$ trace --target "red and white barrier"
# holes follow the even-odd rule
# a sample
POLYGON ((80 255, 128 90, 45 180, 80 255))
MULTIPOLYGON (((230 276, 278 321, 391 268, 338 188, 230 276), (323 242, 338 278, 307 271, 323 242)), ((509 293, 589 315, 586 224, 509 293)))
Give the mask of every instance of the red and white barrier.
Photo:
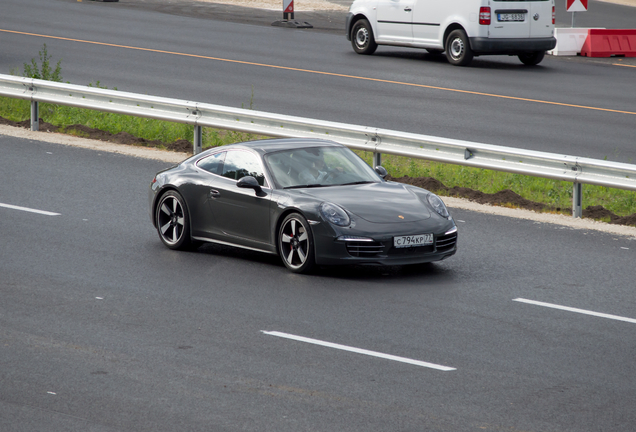
POLYGON ((584 43, 588 36, 590 28, 555 28, 555 38, 557 39, 557 43, 554 49, 547 51, 547 54, 557 56, 576 56, 580 53, 584 43))
POLYGON ((581 55, 589 57, 608 57, 615 56, 636 57, 636 29, 589 29, 587 37, 581 49, 581 55))

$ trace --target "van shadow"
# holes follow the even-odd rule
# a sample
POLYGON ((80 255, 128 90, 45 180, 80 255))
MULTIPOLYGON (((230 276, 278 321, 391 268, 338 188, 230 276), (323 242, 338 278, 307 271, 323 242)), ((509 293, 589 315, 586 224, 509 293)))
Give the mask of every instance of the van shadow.
MULTIPOLYGON (((458 67, 459 70, 481 69, 496 70, 519 70, 536 71, 549 69, 542 64, 532 66, 526 66, 515 56, 508 56, 504 55, 494 56, 476 56, 468 66, 458 67)), ((409 60, 420 61, 432 64, 442 64, 449 67, 456 67, 449 63, 444 54, 431 54, 424 50, 414 49, 412 50, 398 50, 376 51, 373 56, 390 59, 409 60)))

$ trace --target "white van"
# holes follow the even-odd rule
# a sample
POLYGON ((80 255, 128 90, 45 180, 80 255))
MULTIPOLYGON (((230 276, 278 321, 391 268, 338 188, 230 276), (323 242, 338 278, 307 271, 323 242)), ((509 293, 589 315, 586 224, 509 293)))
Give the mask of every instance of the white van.
POLYGON ((542 61, 546 51, 554 48, 557 42, 554 36, 555 18, 555 0, 355 0, 348 13, 346 23, 347 39, 351 41, 354 50, 360 54, 372 54, 380 44, 422 48, 437 55, 445 52, 449 63, 456 65, 468 65, 474 56, 485 55, 517 55, 525 65, 535 65, 542 61))

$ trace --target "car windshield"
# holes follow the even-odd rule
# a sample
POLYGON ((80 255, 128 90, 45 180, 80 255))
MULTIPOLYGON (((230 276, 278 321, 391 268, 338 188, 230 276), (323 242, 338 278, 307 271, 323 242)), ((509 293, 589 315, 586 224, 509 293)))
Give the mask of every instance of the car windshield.
POLYGON ((342 185, 381 182, 380 177, 367 164, 348 148, 342 147, 312 147, 286 150, 268 154, 264 157, 275 184, 279 188, 325 187, 342 185))

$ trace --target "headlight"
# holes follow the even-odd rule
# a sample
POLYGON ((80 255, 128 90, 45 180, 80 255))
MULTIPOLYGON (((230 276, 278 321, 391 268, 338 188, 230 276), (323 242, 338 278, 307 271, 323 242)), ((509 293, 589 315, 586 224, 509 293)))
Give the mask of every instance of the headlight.
POLYGON ((323 218, 333 224, 339 226, 344 227, 350 225, 351 221, 347 213, 341 207, 334 204, 325 202, 321 204, 320 209, 320 213, 323 218))
POLYGON ((447 219, 450 215, 444 203, 443 202, 437 195, 433 194, 429 194, 427 198, 429 203, 436 212, 441 216, 447 219))

